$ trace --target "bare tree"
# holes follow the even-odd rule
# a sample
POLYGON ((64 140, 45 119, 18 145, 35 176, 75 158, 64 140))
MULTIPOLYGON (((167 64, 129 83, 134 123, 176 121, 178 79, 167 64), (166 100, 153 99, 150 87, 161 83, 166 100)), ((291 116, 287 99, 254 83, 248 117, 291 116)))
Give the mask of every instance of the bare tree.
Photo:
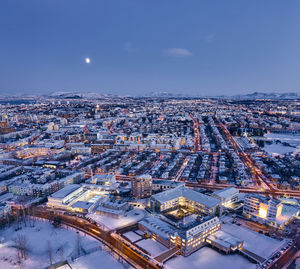
POLYGON ((18 234, 15 240, 14 240, 16 244, 16 247, 18 251, 18 255, 20 256, 20 259, 27 259, 27 255, 28 245, 26 236, 22 234, 18 234))
POLYGON ((20 247, 17 242, 17 239, 14 239, 15 245, 16 245, 17 259, 17 264, 19 265, 19 269, 21 269, 21 261, 22 263, 21 256, 21 252, 20 247))
POLYGON ((47 244, 47 249, 49 260, 51 266, 53 261, 52 258, 52 250, 51 243, 48 239, 47 244))
POLYGON ((16 220, 15 225, 16 223, 15 229, 16 231, 21 229, 20 217, 19 212, 17 209, 16 214, 16 220))
POLYGON ((65 259, 64 254, 64 246, 63 245, 59 247, 57 251, 57 252, 60 256, 61 261, 63 261, 65 259))
POLYGON ((26 216, 25 208, 23 204, 22 206, 22 212, 23 220, 25 227, 27 227, 26 216))
POLYGON ((77 252, 78 256, 80 256, 81 250, 81 244, 80 235, 77 231, 77 252))

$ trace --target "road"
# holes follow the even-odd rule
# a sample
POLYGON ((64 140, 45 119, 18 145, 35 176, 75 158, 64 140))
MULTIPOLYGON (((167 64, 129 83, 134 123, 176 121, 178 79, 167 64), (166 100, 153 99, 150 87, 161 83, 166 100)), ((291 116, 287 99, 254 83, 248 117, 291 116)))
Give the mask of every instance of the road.
POLYGON ((263 186, 271 191, 271 193, 275 192, 276 189, 269 182, 270 180, 266 177, 258 164, 254 161, 243 151, 230 133, 225 125, 217 118, 218 123, 224 133, 227 137, 228 141, 231 142, 232 146, 234 147, 240 158, 247 167, 251 170, 253 179, 258 186, 263 186))
POLYGON ((299 250, 300 244, 300 238, 299 235, 296 239, 296 241, 295 245, 291 246, 276 262, 269 267, 271 269, 279 269, 283 268, 288 264, 289 264, 294 257, 298 250, 299 250))
MULTIPOLYGON (((203 183, 189 182, 185 182, 186 187, 204 188, 212 191, 222 189, 228 187, 233 187, 239 190, 239 192, 244 193, 256 193, 266 195, 271 195, 275 197, 277 196, 280 197, 286 195, 291 197, 300 198, 300 191, 286 190, 279 190, 277 189, 273 191, 269 190, 266 190, 262 188, 260 189, 256 187, 242 187, 229 184, 217 184, 203 183)), ((116 174, 116 179, 120 181, 131 181, 134 177, 135 176, 117 175, 116 174)), ((164 180, 166 179, 158 178, 152 178, 155 179, 164 180)))
POLYGON ((141 254, 137 253, 119 239, 114 237, 108 232, 103 230, 98 226, 81 217, 75 216, 66 215, 61 212, 56 212, 46 207, 42 206, 33 207, 29 214, 32 216, 46 219, 54 221, 54 220, 59 219, 62 224, 72 227, 81 231, 97 239, 102 242, 110 248, 116 253, 131 264, 136 268, 157 269, 161 267, 146 258, 141 254))
POLYGON ((190 116, 193 122, 194 132, 194 150, 196 151, 200 151, 202 147, 201 148, 201 144, 200 140, 201 141, 199 128, 199 124, 197 118, 196 120, 192 114, 190 114, 190 116))

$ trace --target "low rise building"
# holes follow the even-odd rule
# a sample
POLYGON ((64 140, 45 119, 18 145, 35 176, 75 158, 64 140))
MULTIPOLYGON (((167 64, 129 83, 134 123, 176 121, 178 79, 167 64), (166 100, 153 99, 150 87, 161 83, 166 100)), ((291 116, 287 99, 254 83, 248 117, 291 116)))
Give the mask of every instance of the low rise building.
POLYGON ((244 242, 238 238, 235 237, 223 231, 220 230, 210 235, 206 238, 206 242, 214 247, 215 247, 224 252, 227 254, 231 252, 233 252, 242 248, 244 242))
POLYGON ((95 212, 97 214, 106 216, 114 218, 120 218, 124 216, 126 211, 128 208, 128 203, 126 202, 112 201, 108 200, 100 203, 95 212))
POLYGON ((206 238, 213 234, 221 228, 221 224, 218 217, 207 216, 203 218, 200 217, 193 221, 187 224, 177 228, 169 224, 158 218, 151 216, 139 222, 139 228, 156 240, 168 247, 178 246, 182 255, 187 256, 199 249, 206 244, 206 238))
POLYGON ((255 220, 276 226, 277 226, 276 219, 279 218, 282 212, 282 203, 278 200, 266 198, 265 196, 256 194, 247 194, 245 197, 244 205, 243 209, 243 213, 246 217, 251 218, 255 220))
POLYGON ((197 192, 193 190, 189 189, 182 185, 172 189, 153 195, 150 199, 150 206, 152 211, 161 213, 166 212, 175 208, 181 207, 185 207, 190 208, 195 211, 208 215, 213 216, 217 214, 222 214, 221 204, 220 200, 210 196, 197 192))
POLYGON ((232 205, 238 201, 238 196, 239 192, 238 189, 231 187, 227 188, 215 191, 212 195, 214 197, 221 200, 222 204, 222 206, 227 207, 232 207, 232 205))
POLYGON ((152 184, 152 190, 155 191, 164 191, 166 190, 175 188, 182 185, 186 185, 184 183, 171 180, 165 180, 157 179, 153 179, 152 184))
POLYGON ((143 198, 150 197, 152 194, 152 177, 149 175, 142 175, 132 179, 131 183, 132 188, 131 193, 135 198, 143 198))

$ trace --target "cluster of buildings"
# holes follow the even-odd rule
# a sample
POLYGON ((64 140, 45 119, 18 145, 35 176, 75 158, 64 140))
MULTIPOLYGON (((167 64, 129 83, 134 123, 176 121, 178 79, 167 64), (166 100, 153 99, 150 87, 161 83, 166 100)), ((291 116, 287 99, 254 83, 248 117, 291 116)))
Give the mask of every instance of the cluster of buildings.
MULTIPOLYGON (((4 221, 16 207, 24 207, 42 203, 52 209, 94 217, 99 220, 112 220, 116 223, 124 221, 129 213, 137 209, 143 212, 142 217, 127 227, 141 230, 145 238, 156 240, 175 253, 187 256, 206 245, 225 253, 243 251, 244 241, 222 229, 224 215, 237 215, 251 222, 257 222, 276 229, 285 229, 291 221, 299 216, 299 204, 297 199, 293 200, 252 193, 248 190, 260 190, 262 194, 267 185, 274 191, 285 190, 295 194, 300 187, 300 156, 297 150, 288 153, 276 155, 268 153, 263 142, 267 132, 299 133, 299 105, 292 101, 287 101, 278 109, 270 102, 246 102, 234 100, 153 98, 146 99, 106 97, 101 100, 71 99, 40 99, 38 103, 22 105, 0 105, 0 221, 4 221), (247 195, 240 194, 247 189, 247 195)), ((293 148, 297 146, 280 142, 282 146, 293 148)))

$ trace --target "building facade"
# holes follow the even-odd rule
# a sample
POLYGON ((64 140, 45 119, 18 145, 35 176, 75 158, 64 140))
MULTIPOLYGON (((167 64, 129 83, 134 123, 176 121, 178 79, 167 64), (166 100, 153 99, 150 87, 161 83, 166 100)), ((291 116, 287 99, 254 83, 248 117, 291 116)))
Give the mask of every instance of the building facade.
POLYGON ((244 215, 249 218, 253 218, 267 223, 276 225, 276 218, 277 218, 281 215, 282 209, 283 204, 279 201, 274 199, 269 199, 261 195, 255 194, 249 194, 245 196, 243 211, 244 215))
POLYGON ((142 175, 132 179, 131 184, 131 194, 136 198, 146 198, 151 196, 152 194, 152 177, 149 175, 142 175))

